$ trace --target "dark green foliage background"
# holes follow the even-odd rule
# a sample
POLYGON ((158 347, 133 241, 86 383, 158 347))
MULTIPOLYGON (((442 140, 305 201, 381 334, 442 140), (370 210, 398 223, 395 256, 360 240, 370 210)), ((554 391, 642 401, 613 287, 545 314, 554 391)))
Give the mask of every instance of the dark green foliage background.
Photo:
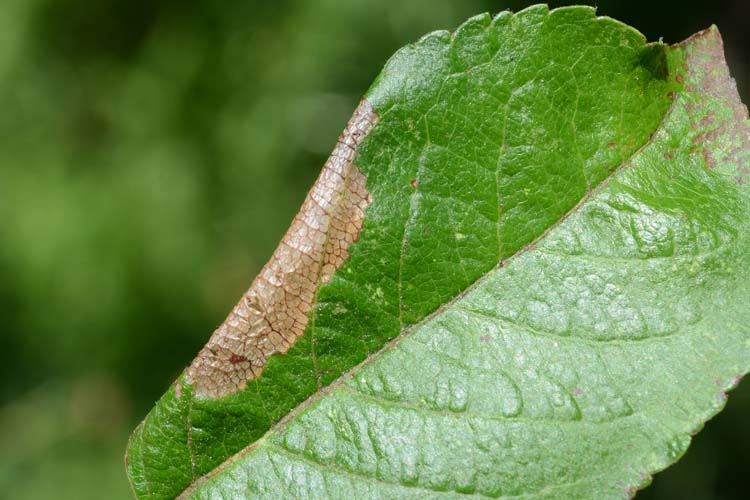
MULTIPOLYGON (((520 8, 535 2, 462 0, 243 1, 207 2, 167 0, 3 0, 0 10, 0 386, 0 490, 6 499, 130 499, 121 459, 127 434, 199 349, 271 253, 300 204, 352 110, 388 57, 399 47, 436 28, 454 28, 472 14, 520 8)), ((681 463, 660 476, 639 498, 678 499, 747 499, 750 454, 750 386, 745 382, 731 397, 727 410, 708 425, 681 463)), ((598 11, 637 27, 652 40, 678 41, 715 22, 727 43, 729 62, 746 103, 750 78, 750 35, 744 27, 750 10, 748 2, 600 1, 598 11)))

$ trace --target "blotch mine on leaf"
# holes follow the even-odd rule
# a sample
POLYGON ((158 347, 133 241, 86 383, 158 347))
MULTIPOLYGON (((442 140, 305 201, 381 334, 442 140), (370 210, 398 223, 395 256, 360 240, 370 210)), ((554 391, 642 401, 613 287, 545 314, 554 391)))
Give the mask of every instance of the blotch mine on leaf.
POLYGON ((245 388, 247 381, 260 376, 269 357, 274 354, 285 353, 304 332, 308 322, 308 315, 314 304, 319 286, 328 282, 337 269, 347 260, 349 245, 356 241, 363 224, 365 209, 372 200, 365 186, 366 176, 352 164, 359 145, 379 120, 370 103, 364 98, 354 113, 316 182, 308 194, 299 212, 271 258, 226 319, 214 332, 207 343, 184 373, 186 382, 193 385, 193 394, 198 397, 217 398, 227 396, 245 388))

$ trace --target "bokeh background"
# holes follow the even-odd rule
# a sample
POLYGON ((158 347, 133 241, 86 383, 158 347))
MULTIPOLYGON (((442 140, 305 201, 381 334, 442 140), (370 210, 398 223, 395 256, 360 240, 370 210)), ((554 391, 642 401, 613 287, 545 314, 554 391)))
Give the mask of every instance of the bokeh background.
MULTIPOLYGON (((1 0, 0 5, 0 443, 0 499, 132 499, 121 460, 128 433, 202 345, 269 256, 294 215, 354 107, 391 53, 430 30, 455 27, 472 14, 522 8, 534 2, 491 0, 223 0, 1 0)), ((732 396, 725 412, 707 425, 681 463, 658 477, 638 499, 750 499, 750 387, 745 382, 732 396)), ((747 103, 750 74, 749 32, 750 1, 599 1, 599 12, 633 24, 652 40, 678 41, 715 22, 725 36, 730 64, 747 103)))

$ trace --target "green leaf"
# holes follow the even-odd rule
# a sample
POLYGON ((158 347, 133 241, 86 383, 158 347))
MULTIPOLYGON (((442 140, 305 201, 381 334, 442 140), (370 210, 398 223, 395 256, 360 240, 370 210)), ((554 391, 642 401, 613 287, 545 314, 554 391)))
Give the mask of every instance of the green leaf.
POLYGON ((750 368, 749 146, 747 112, 726 69, 719 32, 713 27, 678 45, 647 44, 640 33, 585 6, 557 9, 535 6, 520 12, 471 18, 454 33, 435 32, 396 53, 368 92, 279 249, 223 325, 131 436, 127 468, 137 498, 407 498, 626 498, 684 453, 693 434, 724 405, 725 394, 750 368))

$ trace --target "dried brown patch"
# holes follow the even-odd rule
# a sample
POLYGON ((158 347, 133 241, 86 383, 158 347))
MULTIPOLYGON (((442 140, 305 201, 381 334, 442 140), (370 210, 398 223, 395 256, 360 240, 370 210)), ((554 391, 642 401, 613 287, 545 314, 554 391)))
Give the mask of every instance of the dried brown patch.
POLYGON ((185 380, 194 386, 193 394, 199 397, 220 398, 244 389, 247 381, 260 376, 269 357, 274 354, 285 353, 304 332, 320 285, 328 282, 334 273, 347 259, 349 245, 356 241, 362 227, 365 209, 372 200, 365 186, 366 176, 352 164, 358 146, 377 122, 378 118, 370 103, 363 98, 288 231, 271 258, 227 318, 214 332, 208 342, 185 372, 185 380))

